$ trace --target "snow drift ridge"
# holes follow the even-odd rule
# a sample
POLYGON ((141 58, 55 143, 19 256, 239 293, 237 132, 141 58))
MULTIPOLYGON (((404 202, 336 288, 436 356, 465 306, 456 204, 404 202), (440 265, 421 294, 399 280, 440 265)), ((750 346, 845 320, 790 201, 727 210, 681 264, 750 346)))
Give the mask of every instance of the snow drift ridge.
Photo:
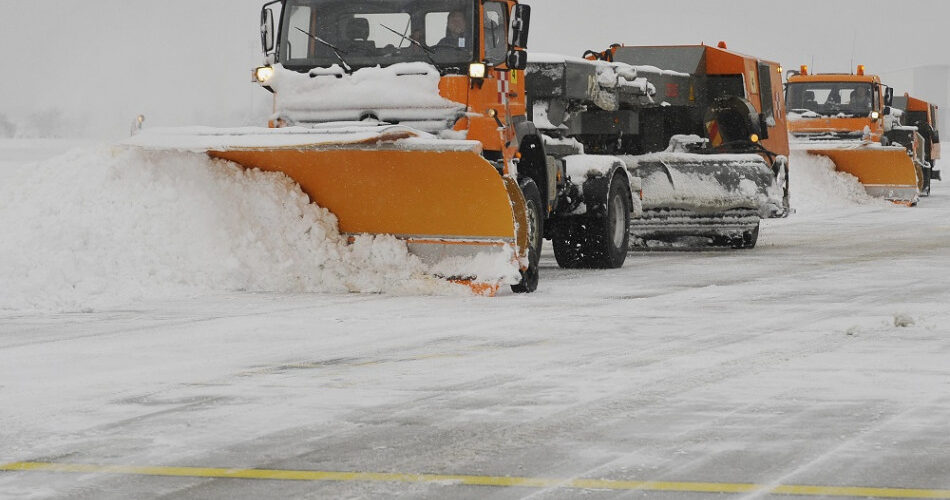
POLYGON ((231 164, 195 153, 149 152, 128 146, 77 151, 37 164, 17 169, 13 181, 0 185, 0 225, 5 233, 0 241, 0 309, 76 310, 125 304, 136 300, 166 298, 221 291, 455 293, 460 287, 423 275, 423 264, 396 238, 363 236, 350 246, 338 232, 334 215, 314 205, 292 180, 280 174, 243 170, 231 164))

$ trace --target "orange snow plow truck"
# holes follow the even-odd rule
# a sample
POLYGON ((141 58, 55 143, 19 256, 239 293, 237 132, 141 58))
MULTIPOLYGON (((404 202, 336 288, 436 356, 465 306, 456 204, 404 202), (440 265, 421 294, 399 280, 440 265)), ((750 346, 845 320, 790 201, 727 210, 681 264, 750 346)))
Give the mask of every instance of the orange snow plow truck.
POLYGON ((830 158, 835 163, 837 170, 855 175, 869 194, 909 206, 915 205, 929 184, 925 178, 931 166, 926 159, 926 142, 916 127, 902 125, 900 120, 901 112, 892 107, 894 102, 893 89, 884 85, 878 75, 866 75, 864 66, 858 66, 856 74, 810 74, 806 65, 800 71, 789 75, 786 95, 789 118, 789 130, 793 138, 792 149, 830 158))
POLYGON ((313 202, 335 214, 343 236, 391 235, 405 242, 410 253, 422 260, 431 275, 471 286, 478 293, 493 294, 504 284, 517 293, 534 291, 538 285, 541 243, 561 226, 573 229, 559 238, 577 254, 577 267, 614 268, 622 266, 628 252, 630 218, 639 212, 640 187, 618 158, 597 156, 545 154, 542 136, 527 118, 526 73, 530 7, 513 0, 277 0, 264 4, 261 13, 261 39, 266 63, 254 71, 253 80, 273 94, 274 109, 268 128, 147 131, 133 138, 132 144, 156 149, 185 148, 237 163, 243 167, 283 173, 298 183, 313 202))

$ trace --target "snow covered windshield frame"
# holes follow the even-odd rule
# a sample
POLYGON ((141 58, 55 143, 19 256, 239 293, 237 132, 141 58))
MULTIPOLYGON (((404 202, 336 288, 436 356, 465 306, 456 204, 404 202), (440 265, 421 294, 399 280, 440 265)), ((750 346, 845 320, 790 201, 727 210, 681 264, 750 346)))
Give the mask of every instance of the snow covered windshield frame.
POLYGON ((409 62, 426 62, 441 67, 463 67, 477 59, 474 2, 464 0, 286 0, 282 14, 279 48, 279 59, 285 68, 303 72, 318 67, 327 67, 337 64, 355 69, 409 62))
POLYGON ((867 82, 796 82, 788 84, 787 95, 787 110, 805 116, 810 114, 822 117, 847 117, 851 118, 868 116, 872 111, 880 111, 878 104, 878 96, 872 84, 867 82), (856 91, 863 88, 867 98, 866 103, 862 104, 851 101, 856 91))

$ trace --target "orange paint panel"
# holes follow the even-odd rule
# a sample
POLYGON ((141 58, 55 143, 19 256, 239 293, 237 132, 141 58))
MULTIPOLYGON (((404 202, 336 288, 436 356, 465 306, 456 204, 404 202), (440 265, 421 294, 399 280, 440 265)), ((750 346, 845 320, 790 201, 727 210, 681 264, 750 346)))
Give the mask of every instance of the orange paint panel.
POLYGON ((778 63, 768 63, 770 68, 773 106, 773 117, 775 121, 775 126, 770 128, 769 133, 769 139, 763 141, 763 145, 772 152, 782 155, 789 156, 790 150, 788 136, 789 125, 787 119, 785 104, 784 86, 781 73, 778 70, 780 66, 778 63))
POLYGON ((467 105, 469 100, 469 78, 465 76, 455 75, 442 77, 439 84, 439 93, 443 98, 467 105))
POLYGON ((881 83, 880 78, 875 75, 868 75, 864 76, 843 74, 829 74, 825 75, 805 75, 791 76, 788 83, 819 82, 823 83, 836 82, 845 82, 852 83, 856 82, 873 83, 881 83))
POLYGON ((824 117, 826 118, 805 119, 801 119, 789 121, 789 131, 793 133, 812 133, 835 132, 854 132, 863 131, 866 126, 871 128, 871 139, 876 142, 883 134, 883 127, 880 121, 871 121, 870 118, 838 118, 824 117))
POLYGON ((712 75, 736 75, 738 74, 745 75, 747 70, 746 65, 746 59, 741 55, 713 47, 706 47, 706 66, 707 74, 712 75))
POLYGON ((925 101, 915 98, 905 94, 907 98, 907 111, 924 112, 930 112, 930 104, 925 101))

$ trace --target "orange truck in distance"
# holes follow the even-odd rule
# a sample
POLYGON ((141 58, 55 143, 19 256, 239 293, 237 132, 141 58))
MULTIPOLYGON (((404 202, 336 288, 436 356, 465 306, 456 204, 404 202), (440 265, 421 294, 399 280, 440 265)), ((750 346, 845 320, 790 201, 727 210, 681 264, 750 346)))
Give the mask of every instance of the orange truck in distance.
POLYGON ((913 128, 902 125, 896 118, 893 108, 893 89, 883 84, 879 76, 867 74, 862 64, 854 74, 810 74, 806 65, 788 77, 786 97, 789 120, 789 130, 793 138, 793 149, 806 151, 811 154, 829 157, 835 164, 838 170, 852 174, 863 184, 870 195, 884 198, 901 204, 916 205, 924 187, 923 141, 913 128))

